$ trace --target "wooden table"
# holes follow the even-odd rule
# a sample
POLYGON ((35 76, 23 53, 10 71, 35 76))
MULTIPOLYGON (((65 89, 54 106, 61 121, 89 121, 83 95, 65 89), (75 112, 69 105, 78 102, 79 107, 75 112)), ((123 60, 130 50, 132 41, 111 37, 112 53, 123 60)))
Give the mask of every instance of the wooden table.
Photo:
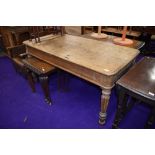
POLYGON ((67 35, 62 36, 56 36, 50 35, 46 37, 42 37, 40 45, 29 41, 25 41, 24 43, 27 47, 27 52, 32 55, 53 65, 77 76, 99 86, 102 90, 101 99, 101 110, 99 114, 99 123, 104 125, 106 118, 106 112, 109 101, 111 90, 114 87, 115 83, 118 79, 133 63, 136 57, 139 53, 139 50, 131 48, 114 45, 106 43, 91 39, 89 39, 77 36, 67 35))
POLYGON ((137 101, 138 99, 138 103, 144 104, 144 103, 151 106, 151 112, 147 122, 145 126, 145 128, 151 128, 152 125, 155 119, 155 58, 147 57, 145 57, 135 65, 123 76, 116 82, 118 89, 118 98, 117 111, 115 117, 114 123, 113 124, 113 128, 118 128, 118 126, 121 120, 125 115, 137 101), (129 97, 131 98, 129 102, 128 101, 129 97))

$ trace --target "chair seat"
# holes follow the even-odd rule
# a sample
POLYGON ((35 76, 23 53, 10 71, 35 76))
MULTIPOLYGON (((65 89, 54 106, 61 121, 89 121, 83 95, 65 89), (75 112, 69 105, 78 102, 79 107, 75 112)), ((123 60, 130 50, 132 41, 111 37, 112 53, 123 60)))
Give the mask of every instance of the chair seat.
POLYGON ((55 67, 45 62, 34 57, 28 57, 24 59, 23 60, 23 64, 28 68, 34 72, 39 75, 44 74, 48 74, 55 69, 55 67))

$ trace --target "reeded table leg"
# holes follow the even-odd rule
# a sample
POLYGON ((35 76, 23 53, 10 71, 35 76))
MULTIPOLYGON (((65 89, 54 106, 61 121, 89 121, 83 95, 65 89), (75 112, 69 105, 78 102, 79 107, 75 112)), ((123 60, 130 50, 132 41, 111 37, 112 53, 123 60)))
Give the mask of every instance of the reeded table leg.
POLYGON ((101 112, 99 114, 99 124, 103 125, 104 123, 105 125, 106 116, 107 116, 106 112, 110 97, 111 91, 111 87, 110 89, 106 89, 102 88, 101 103, 101 112))

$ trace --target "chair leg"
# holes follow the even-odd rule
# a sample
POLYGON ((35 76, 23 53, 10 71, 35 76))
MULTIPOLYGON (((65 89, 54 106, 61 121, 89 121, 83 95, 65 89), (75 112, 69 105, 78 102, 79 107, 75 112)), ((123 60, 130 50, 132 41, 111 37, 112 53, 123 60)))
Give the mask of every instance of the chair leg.
POLYGON ((148 120, 144 127, 144 128, 149 129, 150 129, 153 124, 153 123, 155 120, 155 107, 151 112, 149 116, 148 120))
POLYGON ((39 76, 39 79, 44 93, 45 97, 45 102, 47 102, 50 106, 52 102, 50 95, 48 83, 48 76, 39 76))
POLYGON ((120 88, 118 98, 117 111, 115 117, 114 122, 112 126, 112 128, 118 128, 118 126, 121 120, 125 113, 126 109, 127 100, 127 96, 123 90, 121 89, 120 88))
POLYGON ((28 69, 26 69, 26 73, 28 82, 32 90, 32 92, 33 92, 37 91, 35 89, 35 84, 32 76, 32 72, 28 69))

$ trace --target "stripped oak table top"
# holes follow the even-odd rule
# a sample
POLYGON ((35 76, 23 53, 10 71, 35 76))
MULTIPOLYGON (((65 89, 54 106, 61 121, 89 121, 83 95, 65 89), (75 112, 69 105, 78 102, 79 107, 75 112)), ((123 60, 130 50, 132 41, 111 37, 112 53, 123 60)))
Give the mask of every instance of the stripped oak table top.
POLYGON ((57 36, 49 35, 41 38, 41 43, 37 44, 29 41, 24 41, 24 44, 28 46, 32 47, 50 54, 66 60, 84 67, 88 68, 105 75, 114 75, 131 61, 139 54, 139 50, 131 48, 121 46, 117 45, 113 45, 109 43, 106 43, 95 40, 84 38, 77 36, 67 35, 67 34, 63 36, 57 36))

